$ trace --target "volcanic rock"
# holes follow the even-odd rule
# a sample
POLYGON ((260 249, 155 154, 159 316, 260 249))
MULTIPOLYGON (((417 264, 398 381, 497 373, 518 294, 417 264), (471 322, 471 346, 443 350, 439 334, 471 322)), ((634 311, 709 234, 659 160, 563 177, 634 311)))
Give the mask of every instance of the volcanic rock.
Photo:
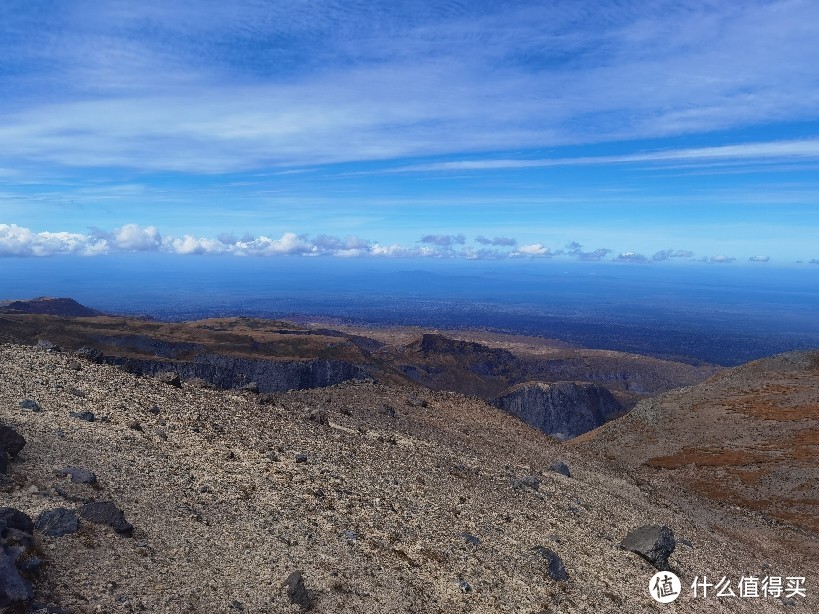
POLYGON ((103 501, 101 502, 94 502, 83 505, 79 510, 79 515, 84 519, 96 523, 109 525, 118 533, 127 537, 132 537, 134 527, 126 521, 124 514, 115 504, 109 501, 103 501))
POLYGON ((8 454, 12 458, 16 457, 23 448, 26 442, 23 436, 21 435, 11 427, 4 425, 0 425, 0 448, 4 449, 8 454))
POLYGON ((669 571, 668 559, 675 549, 676 543, 672 529, 666 526, 652 525, 647 525, 629 532, 620 544, 621 548, 637 553, 644 558, 656 568, 661 571, 669 571))
POLYGON ((79 527, 79 520, 75 511, 63 508, 58 508, 44 511, 39 516, 36 525, 37 529, 44 535, 50 537, 59 537, 76 532, 79 527))

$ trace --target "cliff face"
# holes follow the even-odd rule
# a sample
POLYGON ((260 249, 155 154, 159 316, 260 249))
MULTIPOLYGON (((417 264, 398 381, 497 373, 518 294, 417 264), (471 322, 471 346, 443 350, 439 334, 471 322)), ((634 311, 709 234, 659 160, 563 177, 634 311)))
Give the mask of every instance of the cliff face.
POLYGON ((256 381, 260 392, 269 392, 326 387, 357 379, 370 379, 370 375, 358 366, 339 360, 289 360, 278 361, 205 354, 196 356, 192 361, 184 362, 114 357, 106 358, 105 362, 119 366, 128 372, 143 375, 154 375, 166 371, 175 371, 184 379, 199 378, 221 389, 235 388, 256 381))
POLYGON ((607 389, 597 384, 569 382, 557 382, 552 384, 531 383, 515 386, 494 400, 493 404, 516 416, 528 424, 548 434, 561 439, 569 439, 598 427, 625 409, 607 389))

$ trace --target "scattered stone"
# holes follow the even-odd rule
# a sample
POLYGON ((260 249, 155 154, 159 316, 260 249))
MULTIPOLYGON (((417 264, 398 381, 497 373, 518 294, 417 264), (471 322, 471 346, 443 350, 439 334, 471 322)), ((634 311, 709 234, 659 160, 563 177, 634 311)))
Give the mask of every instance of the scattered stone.
POLYGON ((358 535, 355 531, 349 530, 344 530, 343 529, 342 534, 346 539, 350 541, 354 541, 358 539, 358 535))
POLYGON ((297 605, 304 611, 309 610, 311 606, 311 598, 304 584, 303 574, 300 570, 296 570, 289 575, 282 585, 287 588, 287 594, 291 604, 297 605))
POLYGON ((143 428, 139 422, 135 420, 134 421, 130 421, 128 424, 128 428, 139 432, 144 432, 143 428))
POLYGON ((428 406, 427 401, 423 398, 417 395, 409 395, 406 400, 407 404, 413 407, 420 407, 424 408, 428 406))
POLYGON ((465 594, 471 592, 472 590, 470 583, 463 579, 459 579, 457 583, 459 588, 461 592, 465 594))
POLYGON ((257 403, 263 405, 274 405, 277 403, 278 395, 274 393, 260 393, 257 399, 257 403))
POLYGON ((50 341, 43 339, 39 339, 37 345, 37 347, 51 353, 57 353, 61 352, 61 348, 50 341))
POLYGON ((70 476, 73 483, 92 485, 97 482, 97 477, 95 473, 89 470, 75 466, 67 466, 58 473, 62 476, 70 476))
POLYGON ((37 412, 41 411, 40 405, 35 401, 31 399, 24 399, 19 402, 19 407, 24 410, 32 411, 37 412))
POLYGON ((95 414, 91 412, 87 411, 81 412, 69 412, 69 416, 83 421, 90 422, 95 422, 96 418, 95 414))
POLYGON ((75 352, 75 355, 88 361, 97 364, 99 364, 103 362, 104 357, 103 353, 95 348, 90 347, 86 346, 79 349, 75 352))
POLYGON ((181 388, 181 379, 178 373, 171 371, 167 371, 157 374, 156 379, 160 382, 172 386, 179 388, 181 388))
POLYGON ((77 372, 81 370, 81 365, 78 361, 74 360, 71 360, 66 363, 66 367, 68 370, 75 371, 77 372))
POLYGON ((380 412, 381 413, 393 419, 396 415, 396 410, 391 406, 387 404, 383 404, 383 406, 380 412))
POLYGON ((75 533, 79 527, 79 518, 74 510, 62 508, 43 511, 39 516, 36 525, 37 529, 44 535, 50 537, 60 537, 69 534, 75 533))
POLYGON ((306 419, 316 422, 321 425, 329 425, 329 418, 326 410, 320 409, 312 409, 308 414, 306 419))
POLYGON ((0 507, 0 527, 4 526, 22 531, 31 535, 34 530, 34 522, 28 515, 21 511, 11 507, 0 507))
POLYGON ((211 383, 201 378, 197 377, 193 377, 185 380, 185 384, 192 387, 202 389, 213 389, 214 387, 211 383))
POLYGON ((627 534, 620 544, 621 548, 637 553, 644 558, 656 568, 661 571, 670 571, 668 559, 675 549, 676 543, 672 529, 666 526, 652 525, 647 525, 636 529, 627 534))
POLYGON ((160 408, 155 404, 153 404, 148 410, 150 414, 157 415, 160 413, 160 408))
POLYGON ((306 463, 308 459, 308 458, 307 454, 303 453, 297 453, 295 456, 295 462, 298 463, 306 463))
POLYGON ((126 521, 124 514, 115 504, 109 501, 103 501, 101 502, 93 502, 83 505, 79 510, 79 514, 82 518, 98 524, 105 524, 110 526, 119 534, 128 537, 132 537, 134 527, 126 521))
POLYGON ((542 546, 534 548, 535 553, 543 559, 547 564, 547 571, 550 578, 556 581, 565 581, 569 578, 562 559, 552 550, 542 546))
POLYGON ((512 488, 516 490, 520 490, 526 488, 534 490, 538 490, 540 486, 541 482, 540 478, 533 475, 529 475, 521 478, 517 478, 512 481, 512 488))
POLYGON ((0 608, 5 612, 7 608, 20 607, 33 597, 32 584, 22 577, 15 564, 15 557, 2 548, 0 551, 0 608))
POLYGON ((472 544, 470 545, 476 546, 480 545, 481 541, 478 537, 471 534, 467 532, 463 532, 461 535, 467 543, 472 544))
POLYGON ((4 449, 8 454, 12 458, 16 457, 25 445, 26 441, 23 437, 12 428, 4 425, 0 425, 0 448, 4 449))
POLYGON ((86 393, 82 390, 77 388, 71 388, 69 391, 70 394, 79 398, 84 398, 86 397, 86 393))
POLYGON ((272 462, 278 462, 281 460, 278 454, 274 451, 268 451, 265 456, 268 460, 272 462))
POLYGON ((251 382, 241 387, 238 389, 245 392, 249 392, 255 394, 259 394, 259 386, 257 382, 251 382))
POLYGON ((563 475, 566 477, 572 477, 570 470, 566 463, 562 461, 556 461, 549 466, 549 470, 563 475))

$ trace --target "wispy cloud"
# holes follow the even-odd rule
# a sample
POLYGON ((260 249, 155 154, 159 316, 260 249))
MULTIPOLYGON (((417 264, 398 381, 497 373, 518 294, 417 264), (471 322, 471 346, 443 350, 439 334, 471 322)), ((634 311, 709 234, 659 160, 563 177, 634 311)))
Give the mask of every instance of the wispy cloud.
MULTIPOLYGON (((753 125, 763 122, 812 120, 819 101, 819 5, 803 0, 753 1, 740 4, 674 3, 521 2, 512 7, 500 3, 340 3, 333 0, 316 0, 305 3, 232 2, 229 8, 192 2, 106 3, 91 14, 68 3, 46 7, 33 3, 3 9, 0 54, 3 60, 0 139, 4 144, 3 166, 13 170, 20 162, 76 167, 117 167, 197 173, 439 155, 452 155, 691 134, 753 125)), ((749 145, 686 153, 703 159, 723 159, 727 156, 814 156, 794 142, 753 154, 749 145)), ((472 166, 421 166, 417 168, 500 168, 527 162, 497 159, 464 163, 472 166)), ((632 156, 631 161, 684 160, 670 153, 632 156)), ((529 165, 570 163, 540 160, 529 165)))
POLYGON ((401 166, 384 172, 467 171, 474 170, 496 170, 538 168, 558 166, 584 166, 639 163, 655 163, 687 161, 692 163, 689 168, 696 166, 696 163, 712 164, 716 162, 732 163, 753 161, 774 163, 802 159, 819 160, 819 139, 794 140, 745 143, 724 146, 665 150, 634 154, 614 156, 589 156, 529 159, 483 159, 439 162, 401 166))

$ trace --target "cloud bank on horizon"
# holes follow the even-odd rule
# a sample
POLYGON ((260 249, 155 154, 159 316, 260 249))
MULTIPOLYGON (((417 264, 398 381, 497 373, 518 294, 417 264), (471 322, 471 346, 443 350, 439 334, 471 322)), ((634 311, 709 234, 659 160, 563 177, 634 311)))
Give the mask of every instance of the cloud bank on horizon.
POLYGON ((202 0, 41 4, 13 0, 0 4, 0 218, 6 227, 3 252, 21 255, 106 253, 119 250, 172 251, 176 253, 285 253, 419 257, 454 252, 466 258, 571 256, 583 260, 611 259, 637 263, 693 260, 684 250, 665 250, 662 245, 686 245, 715 263, 780 261, 809 257, 819 225, 819 4, 808 0, 749 0, 743 3, 562 0, 554 2, 441 2, 406 0, 277 2, 258 0, 221 3, 202 0), (609 247, 583 251, 555 247, 582 235, 609 247), (87 227, 130 229, 133 219, 142 224, 132 237, 86 232, 87 227), (244 229, 262 227, 279 239, 243 237, 244 229), (386 241, 360 243, 338 237, 379 236, 386 241), (290 232, 295 226, 316 229, 312 239, 290 232), (724 243, 736 256, 720 255, 724 243))
MULTIPOLYGON (((120 253, 149 252, 183 255, 222 255, 268 257, 283 256, 327 256, 341 258, 426 258, 480 260, 535 259, 561 257, 590 262, 604 261, 612 251, 606 247, 584 252, 581 244, 574 242, 554 251, 540 243, 519 246, 516 240, 504 237, 491 241, 480 235, 474 238, 474 245, 463 235, 425 235, 416 242, 422 245, 386 245, 355 236, 344 237, 287 233, 278 238, 246 234, 240 238, 226 232, 215 238, 198 238, 188 234, 181 236, 163 236, 155 226, 142 227, 137 224, 128 224, 108 231, 93 227, 87 234, 64 232, 36 232, 16 225, 0 224, 0 257, 43 257, 67 255, 102 256, 120 253)), ((693 259, 694 253, 687 250, 662 250, 650 258, 634 252, 620 253, 610 261, 643 263, 664 261, 673 258, 693 259)), ((700 262, 719 263, 735 262, 736 258, 722 255, 699 258, 700 262)), ((769 256, 752 256, 749 262, 769 262, 769 256)))

